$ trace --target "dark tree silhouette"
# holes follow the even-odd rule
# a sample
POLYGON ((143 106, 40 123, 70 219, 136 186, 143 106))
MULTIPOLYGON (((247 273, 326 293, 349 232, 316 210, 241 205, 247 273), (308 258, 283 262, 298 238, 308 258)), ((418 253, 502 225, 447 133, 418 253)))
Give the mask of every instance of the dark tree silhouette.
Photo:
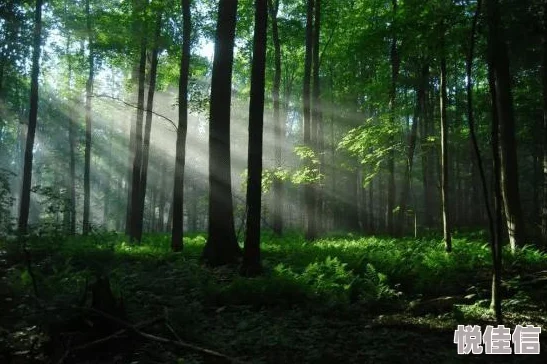
POLYGON ((176 147, 176 155, 173 196, 173 217, 171 245, 173 251, 180 251, 183 247, 183 215, 184 193, 183 187, 185 163, 188 114, 188 85, 191 44, 191 33, 192 27, 191 23, 190 0, 182 0, 183 22, 183 38, 182 53, 180 63, 179 90, 179 96, 178 115, 179 119, 178 123, 176 147))
POLYGON ((212 266, 216 266, 234 262, 238 259, 241 253, 235 234, 231 176, 230 137, 231 80, 232 75, 237 7, 237 0, 220 0, 218 7, 218 18, 215 39, 215 44, 211 85, 209 129, 209 212, 208 238, 204 248, 202 257, 205 263, 212 266))
MULTIPOLYGON (((269 11, 272 24, 272 39, 274 47, 274 65, 275 67, 272 91, 274 128, 275 158, 275 167, 281 168, 283 125, 280 115, 280 97, 281 75, 281 45, 280 43, 277 16, 280 0, 268 0, 269 11)), ((281 235, 283 228, 283 221, 282 217, 283 211, 283 190, 281 181, 276 177, 273 182, 273 191, 274 195, 273 202, 273 230, 277 235, 281 235)))
POLYGON ((18 225, 19 234, 27 234, 30 202, 30 192, 32 176, 33 152, 36 131, 38 104, 38 82, 40 67, 41 36, 42 20, 42 0, 37 0, 35 10, 35 23, 33 41, 30 100, 29 119, 25 149, 22 188, 21 192, 20 209, 18 225))
POLYGON ((86 19, 88 42, 89 51, 88 60, 88 78, 86 82, 85 122, 86 126, 85 139, 84 178, 84 200, 83 223, 83 227, 82 231, 85 236, 90 232, 90 172, 91 154, 92 132, 92 116, 91 112, 92 104, 92 99, 94 76, 94 54, 91 23, 90 4, 90 0, 86 0, 86 19))
POLYGON ((267 28, 267 0, 255 0, 255 17, 251 79, 249 115, 248 169, 247 188, 247 219, 242 271, 242 275, 251 276, 261 273, 260 250, 261 196, 262 174, 263 125, 264 103, 267 28))
POLYGON ((504 40, 499 11, 499 0, 487 0, 487 7, 488 41, 490 49, 490 66, 495 90, 493 94, 498 116, 501 182, 503 202, 503 209, 512 250, 524 244, 525 235, 518 181, 518 171, 516 149, 515 124, 511 83, 507 45, 504 40))
MULTIPOLYGON (((303 109, 304 123, 303 127, 304 131, 303 140, 306 146, 311 147, 311 78, 313 54, 313 20, 314 0, 307 0, 307 6, 306 29, 305 52, 304 72, 303 81, 303 109)), ((305 224, 305 234, 306 240, 311 240, 315 239, 314 212, 313 206, 314 198, 313 188, 309 182, 304 185, 304 202, 305 214, 304 218, 305 224)))

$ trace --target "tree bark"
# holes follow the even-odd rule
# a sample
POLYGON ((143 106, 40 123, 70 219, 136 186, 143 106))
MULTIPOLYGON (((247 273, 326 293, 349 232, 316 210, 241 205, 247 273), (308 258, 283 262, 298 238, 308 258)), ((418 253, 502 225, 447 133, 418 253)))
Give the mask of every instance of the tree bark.
POLYGON ((33 150, 36 130, 38 102, 38 82, 40 67, 41 36, 42 20, 42 0, 36 0, 35 15, 35 23, 33 39, 32 67, 31 72, 31 85, 30 98, 29 119, 24 158, 23 177, 21 193, 20 207, 18 225, 19 234, 26 234, 28 229, 28 219, 29 215, 33 157, 33 150))
MULTIPOLYGON (((272 37, 274 48, 274 66, 275 66, 273 87, 272 90, 274 127, 275 161, 276 168, 281 168, 282 156, 282 131, 283 127, 280 115, 280 97, 281 75, 281 47, 279 35, 277 16, 280 0, 268 0, 268 5, 272 26, 272 37)), ((278 178, 274 178, 273 185, 273 230, 276 235, 281 235, 283 228, 283 221, 282 217, 283 211, 283 195, 282 182, 278 178)))
MULTIPOLYGON (((389 119, 390 127, 394 129, 396 128, 395 121, 395 115, 396 87, 400 64, 400 60, 397 48, 397 39, 395 25, 394 27, 398 6, 397 0, 392 0, 392 10, 393 16, 391 28, 392 36, 390 52, 391 74, 391 82, 389 96, 389 119)), ((388 233, 393 234, 395 231, 393 212, 395 208, 395 197, 396 193, 395 176, 395 152, 393 148, 389 151, 387 164, 389 173, 388 178, 387 201, 387 227, 388 233)), ((392 147, 395 143, 394 137, 390 135, 390 144, 392 147)))
MULTIPOLYGON (((304 123, 303 127, 304 131, 304 144, 309 147, 312 147, 311 132, 311 96, 310 92, 311 86, 311 78, 313 54, 313 34, 314 0, 307 0, 306 28, 305 51, 304 71, 303 82, 303 109, 304 123)), ((312 184, 307 181, 304 186, 304 203, 305 211, 304 215, 305 233, 306 240, 310 241, 315 239, 314 222, 313 213, 314 215, 313 204, 314 196, 312 184)))
POLYGON ((499 122, 501 177, 503 207, 511 247, 513 251, 519 246, 523 246, 525 237, 524 223, 522 213, 518 181, 518 170, 516 149, 515 125, 508 53, 506 42, 503 38, 499 10, 499 0, 487 0, 488 43, 491 50, 490 61, 494 80, 495 94, 495 100, 499 122))
POLYGON ((159 44, 161 32, 162 15, 159 13, 157 14, 154 46, 151 59, 149 82, 147 101, 145 126, 143 144, 141 173, 139 185, 139 205, 135 212, 137 214, 134 239, 139 242, 142 240, 144 211, 147 188, 147 181, 150 146, 150 140, 152 123, 154 98, 156 83, 158 62, 159 44))
POLYGON ((205 263, 211 266, 218 266, 236 261, 241 254, 241 250, 236 239, 234 221, 231 175, 230 140, 230 122, 231 80, 233 64, 233 50, 234 46, 237 6, 237 0, 220 0, 219 5, 211 86, 209 134, 209 216, 208 239, 204 248, 202 257, 205 263))
POLYGON ((139 230, 142 230, 142 218, 138 219, 142 215, 142 211, 138 211, 140 207, 140 187, 143 152, 143 130, 144 108, 145 89, 146 57, 146 39, 143 33, 140 46, 140 54, 138 78, 138 90, 135 131, 133 158, 131 193, 130 234, 131 241, 140 241, 139 235, 139 230))
POLYGON ((171 241, 171 247, 173 251, 181 251, 183 247, 183 216, 184 194, 184 181, 186 146, 186 141, 188 117, 188 83, 191 52, 191 31, 192 29, 190 7, 190 0, 182 0, 183 18, 183 41, 181 58, 180 63, 179 88, 179 105, 178 114, 179 120, 177 132, 175 169, 173 191, 173 221, 171 241))
POLYGON ((92 104, 92 97, 94 77, 94 54, 91 24, 90 4, 90 0, 86 0, 86 18, 88 41, 88 46, 89 50, 88 61, 89 72, 86 86, 85 125, 86 123, 85 142, 84 165, 84 199, 83 222, 83 227, 82 229, 83 235, 87 235, 90 231, 90 174, 91 154, 92 132, 92 116, 91 112, 92 104))
POLYGON ((541 234, 543 246, 547 248, 547 2, 545 2, 543 16, 543 55, 542 66, 543 100, 543 138, 542 142, 543 146, 543 155, 542 157, 543 171, 542 192, 543 198, 541 216, 541 234))
MULTIPOLYGON (((444 34, 442 34, 442 52, 440 70, 441 68, 440 93, 441 131, 441 192, 442 210, 443 232, 443 237, 446 252, 452 252, 451 225, 450 214, 449 195, 449 178, 448 174, 449 170, 448 149, 448 132, 447 109, 447 104, 448 100, 447 93, 447 78, 446 73, 447 71, 444 44, 444 34)), ((444 33, 444 23, 442 26, 444 33)))
MULTIPOLYGON (((322 121, 321 93, 319 72, 320 68, 320 41, 321 19, 321 0, 315 0, 314 9, 313 42, 312 51, 312 77, 313 81, 312 98, 311 140, 311 144, 314 152, 320 161, 318 168, 320 174, 323 168, 321 163, 322 159, 321 157, 322 153, 320 149, 321 143, 320 133, 322 121)), ((320 225, 320 206, 322 206, 321 187, 319 182, 312 185, 313 196, 311 217, 312 215, 311 224, 308 226, 310 230, 309 235, 311 240, 316 239, 320 225)))
POLYGON ((265 85, 266 44, 267 38, 267 0, 255 0, 255 17, 251 79, 249 119, 248 164, 247 195, 247 214, 246 235, 241 273, 246 276, 253 276, 259 274, 262 270, 260 255, 260 237, 261 203, 262 163, 263 135, 264 95, 265 85))

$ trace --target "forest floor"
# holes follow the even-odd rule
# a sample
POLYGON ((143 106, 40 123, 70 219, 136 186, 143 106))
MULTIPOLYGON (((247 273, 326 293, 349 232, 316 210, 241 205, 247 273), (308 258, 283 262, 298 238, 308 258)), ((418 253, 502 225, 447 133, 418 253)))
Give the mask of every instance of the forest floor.
MULTIPOLYGON (((454 332, 458 325, 496 326, 489 304, 491 267, 489 248, 481 234, 460 235, 454 239, 454 253, 446 254, 439 239, 397 239, 343 235, 326 238, 310 244, 296 234, 278 238, 263 234, 263 253, 264 275, 256 278, 239 277, 237 267, 206 268, 198 260, 205 241, 202 235, 187 237, 183 253, 170 253, 168 235, 148 235, 141 245, 129 245, 121 235, 102 233, 85 238, 45 236, 26 242, 28 254, 16 242, 0 242, 0 363, 202 363, 421 363, 506 362, 547 363, 547 333, 541 333, 541 355, 457 355, 454 332)), ((547 327, 547 255, 526 246, 514 254, 504 253, 503 295, 504 323, 512 328, 517 324, 547 327)))

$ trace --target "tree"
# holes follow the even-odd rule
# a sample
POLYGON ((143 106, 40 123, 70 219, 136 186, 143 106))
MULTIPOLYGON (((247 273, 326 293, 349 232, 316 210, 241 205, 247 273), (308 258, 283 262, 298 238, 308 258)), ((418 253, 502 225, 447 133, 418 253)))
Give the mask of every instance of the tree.
POLYGON ((545 247, 547 247, 547 3, 545 1, 543 11, 543 44, 542 75, 543 97, 543 138, 542 142, 543 146, 543 154, 542 158, 543 168, 543 184, 542 188, 543 198, 542 213, 541 211, 542 218, 541 222, 542 226, 542 242, 545 247))
MULTIPOLYGON (((475 131, 475 120, 473 108, 473 80, 472 73, 477 23, 479 15, 481 11, 482 1, 478 0, 476 10, 472 22, 469 49, 466 61, 466 77, 467 115, 468 125, 470 132, 470 138, 480 179, 488 222, 490 237, 490 242, 493 265, 492 273, 491 305, 494 309, 498 323, 502 323, 501 298, 500 292, 501 278, 501 249, 500 234, 501 220, 499 183, 495 183, 494 197, 496 202, 494 207, 496 216, 494 217, 492 213, 490 200, 487 185, 486 177, 475 131)), ((495 176, 499 176, 499 160, 497 134, 494 130, 497 130, 497 126, 493 122, 491 131, 492 138, 491 143, 494 159, 494 170, 495 176)), ((493 121, 495 114, 494 107, 492 107, 493 111, 493 121)))
MULTIPOLYGON (((446 252, 451 252, 452 248, 451 233, 449 202, 449 179, 448 174, 449 170, 448 159, 448 133, 447 110, 448 97, 447 96, 447 71, 444 39, 446 35, 442 34, 441 46, 440 75, 440 91, 441 127, 441 192, 442 210, 443 232, 443 236, 445 244, 445 248, 446 252)), ((441 26, 442 31, 444 32, 444 21, 443 19, 441 26)))
MULTIPOLYGON (((141 177, 143 154, 143 127, 144 111, 145 83, 147 44, 145 32, 146 27, 142 19, 140 22, 141 37, 140 46, 140 54, 138 70, 138 89, 134 144, 132 170, 131 195, 130 206, 131 206, 129 233, 131 240, 140 242, 142 231, 142 211, 139 211, 140 207, 141 191, 141 177)), ((145 8, 142 3, 140 10, 144 15, 145 8)))
POLYGON ((500 22, 499 5, 499 0, 486 0, 488 35, 488 41, 491 52, 489 59, 495 91, 492 95, 495 99, 495 105, 499 119, 500 153, 500 165, 503 206, 511 248, 514 252, 515 248, 524 244, 525 235, 518 181, 518 171, 516 149, 515 126, 508 53, 500 22))
POLYGON ((255 17, 251 79, 251 85, 249 111, 249 132, 248 155, 247 204, 247 214, 246 235, 242 266, 242 275, 253 276, 261 272, 260 251, 261 196, 262 176, 263 121, 264 108, 265 77, 267 26, 268 13, 267 8, 267 0, 255 0, 255 17))
MULTIPOLYGON (((273 86, 272 89, 274 129, 275 157, 275 164, 276 168, 281 168, 283 125, 280 115, 280 97, 281 75, 281 46, 280 42, 277 16, 279 7, 280 0, 268 0, 268 5, 272 28, 272 36, 274 48, 274 62, 275 66, 273 86)), ((281 235, 283 227, 282 210, 283 212, 283 192, 281 180, 276 177, 273 182, 273 190, 274 196, 273 201, 274 205, 273 210, 273 230, 277 235, 281 235)))
MULTIPOLYGON (((303 106, 304 126, 303 124, 304 133, 303 137, 305 146, 311 147, 312 140, 311 137, 311 95, 310 91, 311 87, 311 76, 313 56, 313 20, 314 0, 307 0, 306 30, 305 53, 303 84, 303 106)), ((306 240, 310 241, 315 239, 316 232, 315 231, 314 204, 314 197, 313 188, 309 181, 304 185, 305 233, 306 240)))
POLYGON ((92 106, 92 99, 94 76, 94 55, 90 8, 90 0, 86 0, 86 19, 88 42, 88 65, 89 69, 88 78, 86 84, 86 94, 85 117, 86 130, 85 135, 85 150, 84 183, 84 200, 83 223, 83 234, 86 235, 90 232, 90 170, 91 154, 92 132, 92 116, 91 112, 92 106))
MULTIPOLYGON (((400 62, 399 53, 397 47, 397 39, 395 23, 397 15, 398 4, 396 0, 392 0, 392 8, 393 18, 391 24, 391 29, 392 35, 390 50, 391 78, 391 85, 389 93, 389 112, 390 126, 394 128, 395 126, 395 107, 398 73, 399 75, 400 62)), ((387 226, 388 232, 392 233, 395 232, 393 214, 395 207, 395 197, 396 193, 395 176, 395 150, 392 148, 389 152, 387 164, 388 164, 389 175, 388 179, 387 214, 387 226)), ((395 143, 394 138, 391 136, 390 141, 392 145, 395 143)))
MULTIPOLYGON (((311 142, 313 149, 316 154, 321 154, 321 139, 320 132, 322 129, 322 113, 320 95, 321 97, 320 78, 319 74, 320 68, 320 41, 321 19, 321 0, 315 0, 313 32, 312 61, 312 77, 313 81, 312 98, 311 142)), ((322 204, 321 199, 320 187, 315 182, 312 186, 313 193, 311 225, 309 227, 309 238, 313 240, 317 235, 317 231, 320 214, 321 212, 319 208, 322 204)))
POLYGON ((233 54, 237 8, 237 0, 220 0, 218 7, 218 18, 215 37, 215 44, 211 85, 209 124, 209 212, 208 238, 201 258, 211 266, 223 265, 235 261, 242 254, 235 235, 231 175, 230 136, 231 81, 233 64, 233 54))
POLYGON ((29 118, 24 158, 24 164, 19 216, 18 227, 20 234, 27 234, 30 201, 31 184, 32 176, 33 152, 36 131, 38 104, 38 80, 40 69, 41 33, 42 31, 42 0, 36 0, 35 13, 35 20, 33 42, 30 101, 29 118))
POLYGON ((190 0, 182 0, 183 22, 183 42, 180 63, 178 110, 178 115, 179 119, 177 131, 176 150, 176 155, 173 192, 173 218, 171 242, 172 251, 180 251, 183 247, 183 215, 184 193, 184 175, 186 151, 186 140, 188 117, 188 83, 191 52, 191 32, 192 28, 190 6, 190 0))
POLYGON ((136 218, 137 222, 134 228, 135 232, 134 239, 139 242, 142 240, 143 224, 145 202, 147 186, 148 170, 150 147, 150 137, 152 124, 154 97, 156 85, 158 62, 159 45, 161 33, 162 16, 161 11, 158 11, 156 22, 156 28, 154 38, 154 47, 152 50, 149 79, 149 83, 147 99, 146 116, 143 144, 141 174, 139 185, 140 194, 138 207, 135 212, 137 216, 136 218))

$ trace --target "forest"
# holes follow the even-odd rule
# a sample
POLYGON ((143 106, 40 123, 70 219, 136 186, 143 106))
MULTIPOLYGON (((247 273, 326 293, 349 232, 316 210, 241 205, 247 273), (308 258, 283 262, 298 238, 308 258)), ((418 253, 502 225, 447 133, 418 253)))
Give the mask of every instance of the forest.
POLYGON ((170 363, 547 363, 547 335, 539 331, 547 326, 547 0, 1 0, 0 11, 0 364, 170 363), (484 336, 461 338, 460 333, 481 330, 484 336), (500 355, 502 342, 510 355, 500 355))

